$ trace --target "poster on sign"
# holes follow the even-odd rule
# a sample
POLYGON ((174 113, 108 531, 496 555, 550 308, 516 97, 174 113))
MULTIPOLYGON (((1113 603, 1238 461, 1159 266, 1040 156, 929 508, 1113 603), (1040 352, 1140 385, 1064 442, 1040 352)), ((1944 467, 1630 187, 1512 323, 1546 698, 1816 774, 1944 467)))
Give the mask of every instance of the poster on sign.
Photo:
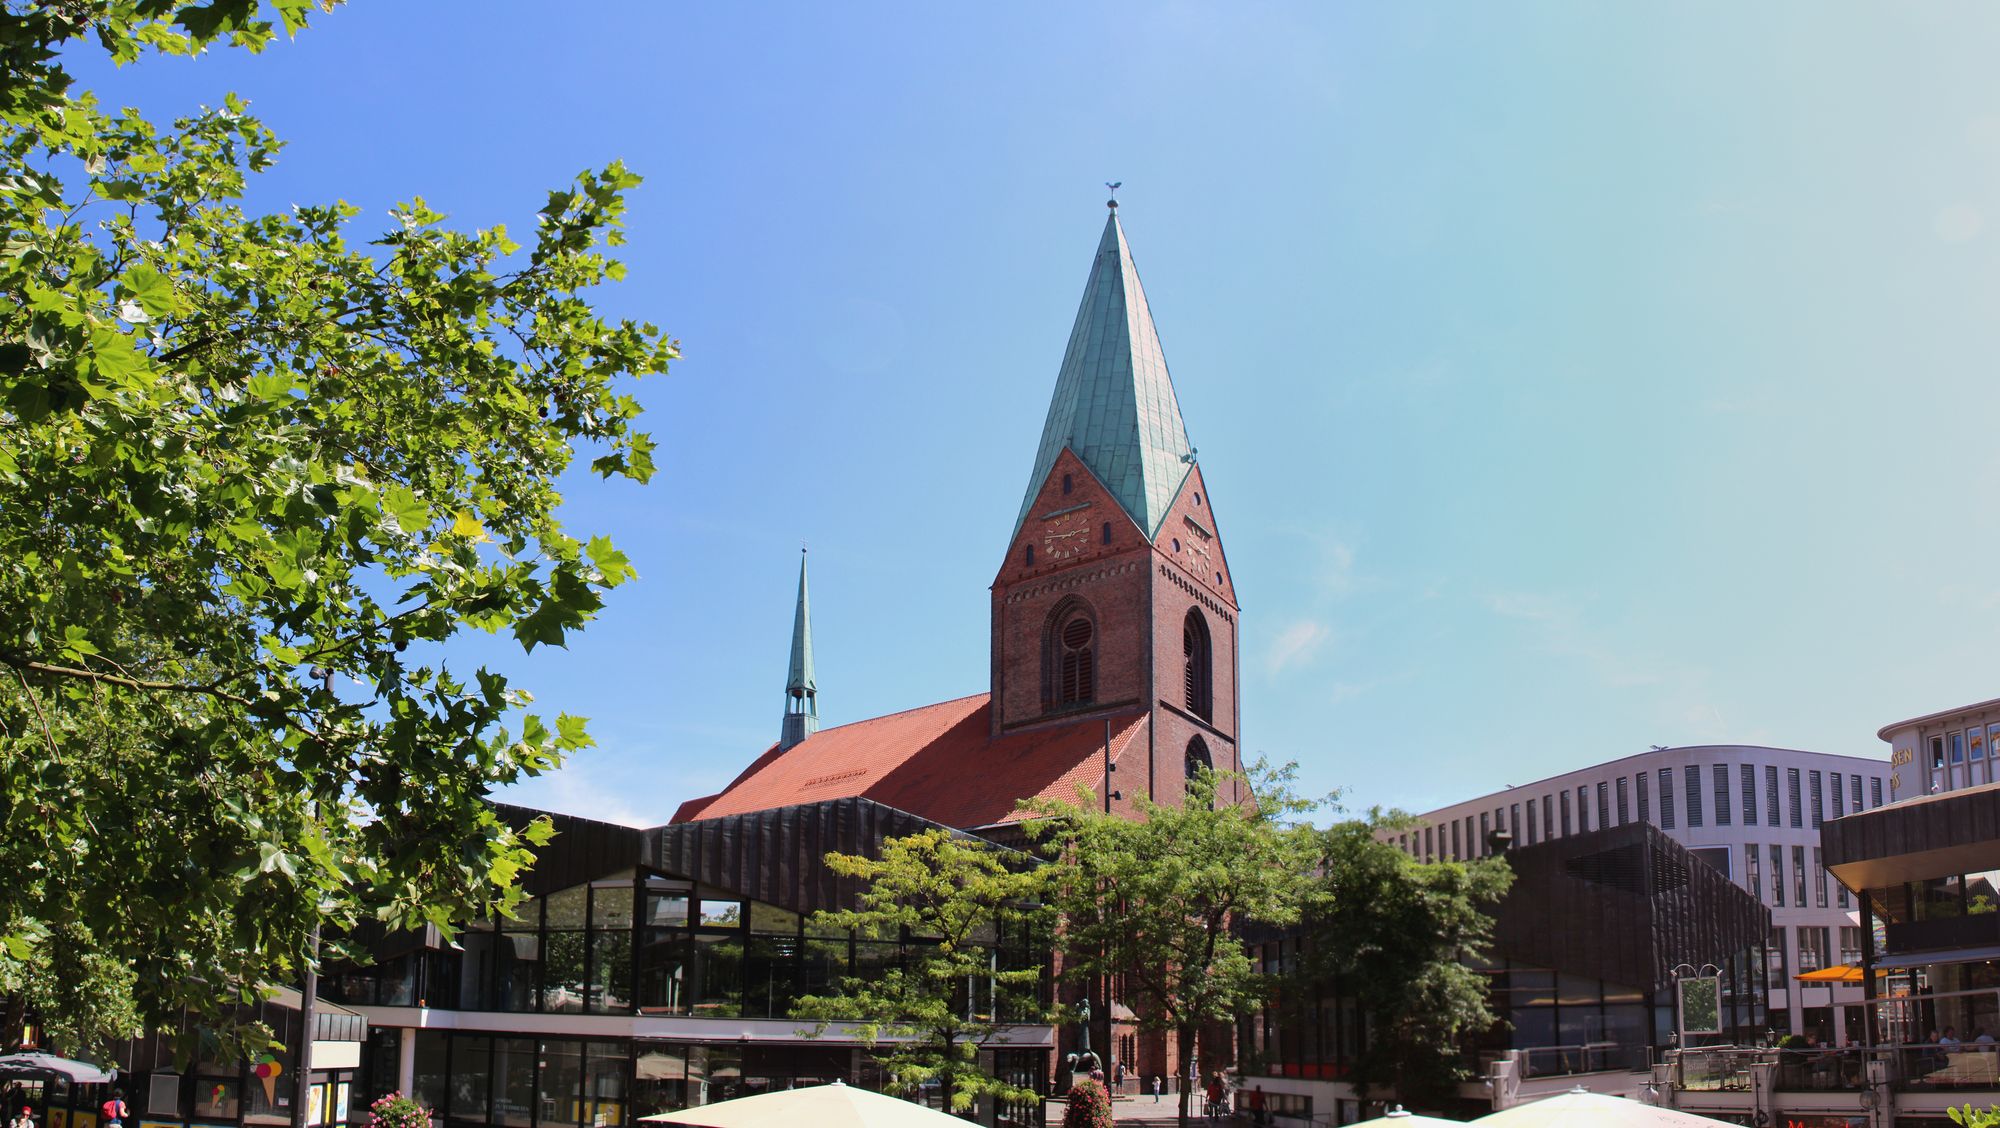
POLYGON ((1682 978, 1678 983, 1681 1007, 1682 1031, 1685 1035, 1721 1033, 1721 979, 1713 975, 1682 978))

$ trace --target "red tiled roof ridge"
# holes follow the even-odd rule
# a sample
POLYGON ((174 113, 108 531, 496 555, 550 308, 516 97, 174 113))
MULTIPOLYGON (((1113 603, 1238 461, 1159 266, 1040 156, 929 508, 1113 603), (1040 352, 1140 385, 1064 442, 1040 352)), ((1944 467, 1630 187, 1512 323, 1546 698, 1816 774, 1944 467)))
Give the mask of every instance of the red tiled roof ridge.
POLYGON ((840 725, 821 729, 813 735, 817 736, 900 717, 925 711, 990 697, 990 692, 981 692, 908 708, 853 721, 840 725))

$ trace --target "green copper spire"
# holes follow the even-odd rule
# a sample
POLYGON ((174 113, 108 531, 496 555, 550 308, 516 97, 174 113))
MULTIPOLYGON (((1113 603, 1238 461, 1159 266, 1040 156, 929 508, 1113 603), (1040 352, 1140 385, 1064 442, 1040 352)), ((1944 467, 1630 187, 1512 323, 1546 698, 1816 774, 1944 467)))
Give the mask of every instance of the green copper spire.
POLYGON ((1017 537, 1038 492, 1063 448, 1069 447, 1108 488, 1148 537, 1155 535, 1194 459, 1159 339, 1113 202, 1060 370, 1033 471, 1015 530, 1017 537))
POLYGON ((808 588, 805 551, 802 547, 802 553, 786 693, 786 708, 779 746, 787 749, 803 741, 819 729, 816 700, 816 688, 812 653, 808 588))

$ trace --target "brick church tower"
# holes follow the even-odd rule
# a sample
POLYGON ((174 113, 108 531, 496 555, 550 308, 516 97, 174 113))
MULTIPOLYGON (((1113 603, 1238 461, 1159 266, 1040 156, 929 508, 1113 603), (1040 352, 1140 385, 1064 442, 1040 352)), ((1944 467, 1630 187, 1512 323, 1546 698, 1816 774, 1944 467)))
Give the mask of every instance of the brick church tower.
POLYGON ((1128 804, 1137 793, 1172 803, 1196 763, 1240 772, 1238 679, 1239 609, 1215 518, 1136 268, 1113 201, 1058 376, 1029 484, 1006 555, 992 586, 991 735, 996 737, 1101 717, 1122 727, 1137 713, 1145 718, 1144 746, 1123 748, 1111 786, 1128 804))

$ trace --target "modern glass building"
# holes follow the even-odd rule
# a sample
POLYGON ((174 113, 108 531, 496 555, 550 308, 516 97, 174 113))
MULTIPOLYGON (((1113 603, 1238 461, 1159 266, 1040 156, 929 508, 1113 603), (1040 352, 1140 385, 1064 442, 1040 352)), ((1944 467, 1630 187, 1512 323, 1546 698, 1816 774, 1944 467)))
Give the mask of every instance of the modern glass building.
MULTIPOLYGON (((789 1015, 796 998, 897 968, 925 939, 914 936, 868 939, 811 927, 814 911, 851 906, 857 885, 830 873, 821 860, 827 852, 873 853, 883 841, 936 826, 866 799, 852 798, 644 830, 554 815, 558 833, 524 883, 531 896, 514 919, 471 922, 455 936, 404 934, 373 941, 374 963, 329 967, 320 984, 332 1011, 352 1017, 354 1042, 346 1068, 326 1076, 329 1106, 315 1123, 365 1122, 368 1102, 392 1090, 413 1094, 450 1125, 510 1128, 627 1128, 643 1115, 830 1080, 879 1089, 883 1080, 851 1030, 837 1023, 822 1032, 789 1015)), ((170 1055, 135 1046, 121 1064, 136 1076, 127 1091, 156 1096, 139 1107, 145 1120, 213 1128, 288 1123, 290 1060, 279 1055, 277 1100, 261 1103, 254 1062, 176 1075, 170 1055)), ((988 1065, 1021 1086, 1043 1092, 1052 1069, 1054 1030, 1046 1025, 1013 1025, 980 1051, 988 1065)), ((986 936, 995 970, 1047 966, 1050 939, 992 929, 986 936)), ((1009 1018, 989 979, 965 982, 959 1003, 972 1012, 1009 1018)), ((981 1122, 1003 1125, 1041 1124, 1041 1102, 981 1109, 981 1122)), ((515 809, 509 814, 523 822, 539 813, 515 809)))

